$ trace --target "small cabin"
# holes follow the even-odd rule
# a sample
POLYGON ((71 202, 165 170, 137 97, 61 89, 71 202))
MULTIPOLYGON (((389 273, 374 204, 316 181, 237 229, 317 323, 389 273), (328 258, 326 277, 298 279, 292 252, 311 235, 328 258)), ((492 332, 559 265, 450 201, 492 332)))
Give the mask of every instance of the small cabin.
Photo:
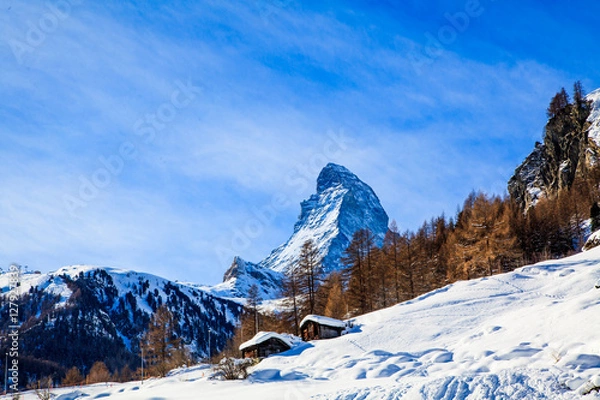
POLYGON ((301 336, 304 341, 323 339, 327 339, 341 336, 343 331, 346 329, 346 323, 343 321, 327 317, 315 315, 309 315, 304 318, 300 324, 300 328, 301 336))
POLYGON ((264 358, 274 354, 280 353, 291 349, 292 344, 288 339, 281 335, 274 332, 259 332, 250 340, 241 344, 239 348, 242 354, 242 358, 264 358))

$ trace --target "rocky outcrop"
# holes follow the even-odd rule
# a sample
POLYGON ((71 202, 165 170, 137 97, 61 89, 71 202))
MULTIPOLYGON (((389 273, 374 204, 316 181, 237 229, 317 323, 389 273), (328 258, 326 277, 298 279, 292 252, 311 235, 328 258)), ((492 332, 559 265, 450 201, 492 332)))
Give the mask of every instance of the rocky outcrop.
POLYGON ((522 208, 526 209, 537 202, 540 196, 545 196, 546 190, 545 177, 543 176, 544 166, 547 162, 545 152, 545 146, 537 141, 534 150, 516 170, 514 174, 508 182, 508 190, 510 195, 522 208))
POLYGON ((582 101, 569 104, 558 113, 550 117, 546 125, 543 143, 536 143, 533 151, 515 171, 508 183, 508 191, 512 199, 525 210, 536 204, 543 197, 554 198, 561 190, 570 188, 577 176, 585 177, 590 168, 596 165, 600 151, 600 90, 591 93, 582 101))

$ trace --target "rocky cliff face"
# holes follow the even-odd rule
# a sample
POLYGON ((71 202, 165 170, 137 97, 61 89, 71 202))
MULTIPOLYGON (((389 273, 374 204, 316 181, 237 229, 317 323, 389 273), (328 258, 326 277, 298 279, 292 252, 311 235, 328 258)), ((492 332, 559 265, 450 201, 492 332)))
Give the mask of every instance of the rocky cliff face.
POLYGON ((301 203, 301 212, 293 233, 286 243, 273 250, 269 256, 257 264, 249 263, 237 257, 225 275, 223 283, 214 288, 216 294, 244 297, 251 284, 258 284, 264 298, 274 298, 278 296, 279 282, 289 267, 297 261, 302 246, 306 240, 312 239, 317 247, 324 274, 341 269, 340 258, 350 242, 354 233, 361 229, 368 229, 374 234, 379 245, 381 244, 388 228, 388 217, 373 190, 345 167, 330 163, 320 173, 317 180, 316 193, 301 203))
POLYGON ((508 190, 511 196, 522 208, 526 209, 535 204, 541 197, 545 196, 546 190, 546 178, 543 174, 544 166, 547 162, 546 157, 546 150, 543 144, 536 142, 534 150, 515 171, 515 173, 508 182, 508 190))
POLYGON ((555 197, 559 191, 570 187, 577 176, 584 176, 591 166, 596 165, 600 152, 600 90, 596 90, 588 95, 585 102, 580 105, 571 104, 560 113, 549 119, 546 126, 543 143, 536 143, 534 150, 515 171, 508 183, 508 191, 512 198, 525 210, 536 204, 539 199, 546 197, 555 197))

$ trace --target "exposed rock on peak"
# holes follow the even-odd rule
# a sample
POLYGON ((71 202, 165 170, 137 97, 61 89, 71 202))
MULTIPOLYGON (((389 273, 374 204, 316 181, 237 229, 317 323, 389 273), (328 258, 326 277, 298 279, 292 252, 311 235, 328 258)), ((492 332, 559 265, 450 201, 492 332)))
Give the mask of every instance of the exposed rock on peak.
POLYGON ((320 194, 326 190, 335 187, 342 185, 347 187, 361 184, 368 187, 355 175, 343 166, 332 163, 328 163, 321 171, 317 179, 317 194, 320 194))

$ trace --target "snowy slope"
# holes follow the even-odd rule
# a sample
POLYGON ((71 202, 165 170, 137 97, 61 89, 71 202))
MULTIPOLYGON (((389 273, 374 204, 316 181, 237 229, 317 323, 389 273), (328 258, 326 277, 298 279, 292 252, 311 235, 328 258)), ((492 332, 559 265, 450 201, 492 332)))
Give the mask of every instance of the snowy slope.
MULTIPOLYGON (((426 398, 492 398, 492 394, 505 398, 577 398, 574 393, 560 388, 564 385, 578 386, 600 372, 600 338, 595 320, 600 310, 600 291, 593 287, 600 274, 600 251, 593 250, 564 260, 538 264, 507 274, 484 279, 457 283, 397 306, 357 318, 354 323, 360 333, 350 334, 336 340, 334 346, 329 342, 315 342, 298 356, 291 366, 281 357, 268 360, 261 364, 254 375, 271 374, 270 370, 279 370, 282 376, 293 372, 308 379, 353 380, 371 379, 373 386, 384 385, 373 398, 388 398, 382 395, 426 393, 426 398)), ((332 398, 343 398, 340 392, 332 398)))
POLYGON ((317 181, 317 192, 301 203, 301 212, 293 233, 287 242, 273 250, 269 256, 257 264, 247 262, 237 256, 231 267, 225 274, 223 283, 215 287, 213 293, 233 297, 245 297, 248 288, 255 282, 263 291, 262 298, 274 298, 278 296, 278 280, 298 258, 302 245, 311 238, 316 245, 324 271, 328 273, 342 268, 340 258, 350 242, 354 233, 361 229, 368 229, 374 234, 377 244, 381 245, 388 227, 388 217, 374 191, 354 174, 342 166, 330 163, 320 172, 317 181))
MULTIPOLYGON (((339 338, 300 344, 288 352, 268 358, 255 367, 249 380, 241 382, 219 382, 208 380, 209 372, 204 366, 181 372, 172 377, 147 383, 142 386, 138 383, 78 389, 92 398, 125 399, 195 399, 198 393, 209 399, 243 398, 248 399, 429 399, 434 400, 457 399, 467 400, 498 399, 600 399, 596 392, 583 396, 593 384, 600 384, 600 340, 598 316, 600 312, 600 290, 593 286, 600 276, 600 247, 572 257, 528 266, 506 274, 453 284, 405 303, 353 319, 351 332, 339 338)), ((66 398, 73 389, 60 389, 66 398)))

